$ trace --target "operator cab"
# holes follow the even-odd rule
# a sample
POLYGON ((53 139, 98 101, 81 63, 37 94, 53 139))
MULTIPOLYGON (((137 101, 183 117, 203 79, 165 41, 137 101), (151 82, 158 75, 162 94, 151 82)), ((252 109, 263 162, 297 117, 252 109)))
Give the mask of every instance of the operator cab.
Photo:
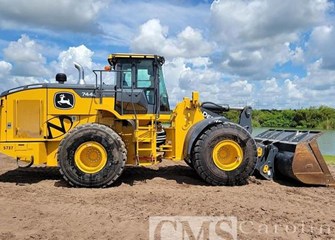
POLYGON ((127 54, 111 54, 108 59, 108 61, 116 73, 116 84, 115 88, 116 92, 115 110, 121 114, 157 114, 163 112, 169 112, 170 109, 166 87, 162 70, 162 66, 164 63, 164 57, 153 55, 127 54))

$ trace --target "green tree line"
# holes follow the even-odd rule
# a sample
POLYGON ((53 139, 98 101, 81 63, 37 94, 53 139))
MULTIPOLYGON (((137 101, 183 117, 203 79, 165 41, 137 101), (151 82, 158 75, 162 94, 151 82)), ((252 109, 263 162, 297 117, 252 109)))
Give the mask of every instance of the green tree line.
MULTIPOLYGON (((252 115, 252 121, 254 127, 269 127, 282 128, 321 129, 326 130, 335 129, 335 109, 330 107, 324 106, 318 107, 312 107, 304 109, 292 110, 293 109, 283 110, 253 110, 252 115)), ((235 122, 238 122, 239 112, 235 111, 230 111, 224 114, 225 116, 235 122)))

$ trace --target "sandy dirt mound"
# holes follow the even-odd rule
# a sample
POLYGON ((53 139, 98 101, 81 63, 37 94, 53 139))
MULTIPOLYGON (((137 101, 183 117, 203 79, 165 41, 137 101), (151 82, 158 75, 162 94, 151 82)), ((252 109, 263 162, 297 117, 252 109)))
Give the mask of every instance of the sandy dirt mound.
MULTIPOLYGON (((93 189, 71 188, 62 179, 56 169, 33 168, 29 169, 17 169, 15 160, 1 156, 0 161, 0 239, 149 239, 149 217, 154 216, 231 216, 237 218, 237 225, 238 239, 335 239, 335 188, 318 187, 304 187, 283 182, 279 183, 251 178, 249 185, 237 187, 217 187, 209 186, 201 180, 192 169, 183 164, 176 165, 170 162, 164 162, 151 168, 133 167, 127 168, 121 177, 113 187, 102 189, 93 189)), ((331 166, 331 170, 335 176, 335 168, 331 166)))

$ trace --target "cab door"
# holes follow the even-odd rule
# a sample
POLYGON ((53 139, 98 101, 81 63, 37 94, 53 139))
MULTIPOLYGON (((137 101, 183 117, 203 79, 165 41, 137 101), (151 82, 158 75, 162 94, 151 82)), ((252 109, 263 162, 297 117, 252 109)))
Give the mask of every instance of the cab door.
POLYGON ((157 79, 155 76, 153 61, 152 59, 121 59, 116 66, 117 74, 116 94, 115 109, 118 113, 123 114, 153 114, 157 113, 157 96, 158 88, 157 79))

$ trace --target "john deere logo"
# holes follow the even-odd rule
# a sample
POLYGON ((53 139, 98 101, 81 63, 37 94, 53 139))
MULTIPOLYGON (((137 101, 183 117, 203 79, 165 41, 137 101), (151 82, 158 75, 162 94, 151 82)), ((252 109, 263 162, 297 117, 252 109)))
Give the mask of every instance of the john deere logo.
POLYGON ((58 92, 60 93, 56 93, 54 99, 54 104, 56 108, 63 109, 71 109, 73 108, 75 103, 74 99, 74 95, 72 93, 64 92, 58 92))

